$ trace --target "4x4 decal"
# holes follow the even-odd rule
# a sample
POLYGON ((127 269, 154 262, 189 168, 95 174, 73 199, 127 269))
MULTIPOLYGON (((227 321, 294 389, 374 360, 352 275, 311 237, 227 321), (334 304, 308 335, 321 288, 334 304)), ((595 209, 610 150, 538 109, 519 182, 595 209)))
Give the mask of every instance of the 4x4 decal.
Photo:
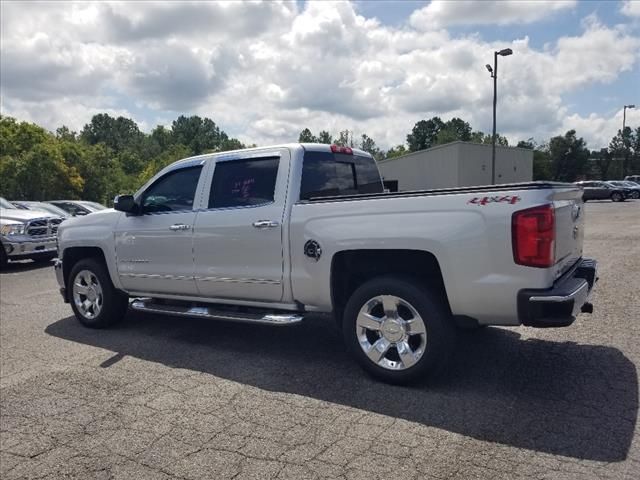
POLYGON ((516 195, 505 195, 503 196, 495 196, 475 197, 467 202, 469 204, 482 205, 486 205, 489 203, 505 203, 514 204, 520 201, 522 199, 516 195))

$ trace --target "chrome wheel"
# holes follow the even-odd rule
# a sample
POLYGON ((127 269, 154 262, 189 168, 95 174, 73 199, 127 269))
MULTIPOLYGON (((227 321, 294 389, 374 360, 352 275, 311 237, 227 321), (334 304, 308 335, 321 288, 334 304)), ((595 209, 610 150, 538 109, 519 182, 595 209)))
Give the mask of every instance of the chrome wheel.
POLYGON ((427 336, 425 323, 415 308, 408 302, 399 297, 391 295, 379 295, 368 300, 359 311, 356 321, 356 332, 359 345, 370 361, 381 367, 391 370, 404 370, 413 366, 418 362, 425 352, 427 336))
POLYGON ((103 291, 97 276, 89 270, 81 270, 76 276, 73 283, 73 299, 76 306, 81 315, 88 319, 95 319, 99 314, 103 305, 103 291))

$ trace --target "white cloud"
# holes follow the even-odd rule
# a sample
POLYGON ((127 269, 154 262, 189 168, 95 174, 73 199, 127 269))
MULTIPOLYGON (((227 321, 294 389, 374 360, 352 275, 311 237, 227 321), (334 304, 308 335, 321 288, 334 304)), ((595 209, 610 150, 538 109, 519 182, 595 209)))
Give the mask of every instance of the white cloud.
MULTIPOLYGON (((577 114, 570 115, 565 118, 563 122, 563 132, 572 129, 576 130, 577 134, 589 140, 588 145, 591 149, 597 149, 606 147, 618 131, 622 129, 623 115, 623 108, 607 116, 592 113, 584 117, 577 114)), ((640 109, 632 110, 626 110, 626 126, 634 129, 640 127, 640 109)))
POLYGON ((576 4, 576 0, 513 0, 491 1, 463 0, 452 1, 446 0, 433 0, 426 6, 414 12, 410 18, 411 25, 420 30, 431 30, 456 25, 491 25, 524 24, 532 23, 562 11, 573 8, 576 4))
MULTIPOLYGON (((153 127, 159 119, 174 118, 179 114, 197 114, 210 117, 228 133, 248 143, 265 144, 296 140, 301 129, 365 132, 385 148, 403 142, 416 121, 438 115, 446 119, 457 115, 485 132, 491 129, 492 81, 484 67, 496 49, 511 47, 515 55, 500 59, 498 129, 512 141, 532 137, 542 139, 561 132, 567 126, 567 109, 562 96, 581 88, 615 81, 621 73, 637 67, 640 49, 640 40, 630 28, 603 26, 594 16, 584 20, 581 34, 561 37, 543 49, 532 48, 527 37, 507 42, 489 42, 476 35, 456 37, 444 29, 423 31, 406 26, 390 27, 358 14, 350 3, 307 2, 301 11, 294 3, 168 3, 130 2, 112 4, 80 3, 3 5, 0 83, 3 113, 34 121, 54 130, 64 122, 77 130, 98 111, 137 112, 133 118, 153 127)), ((514 11, 529 11, 529 19, 560 6, 537 7, 525 2, 521 7, 508 4, 506 18, 516 18, 514 11)), ((597 128, 584 128, 589 143, 602 141, 597 128)), ((598 126, 603 121, 596 113, 596 117, 568 117, 598 126)))
POLYGON ((640 1, 636 0, 628 0, 623 3, 621 9, 621 13, 627 16, 631 17, 640 18, 640 1))

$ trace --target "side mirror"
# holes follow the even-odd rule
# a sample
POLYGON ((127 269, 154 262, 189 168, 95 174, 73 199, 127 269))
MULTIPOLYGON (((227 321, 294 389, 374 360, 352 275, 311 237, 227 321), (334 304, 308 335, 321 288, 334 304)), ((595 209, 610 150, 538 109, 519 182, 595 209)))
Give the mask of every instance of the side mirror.
POLYGON ((133 196, 134 195, 117 195, 114 200, 114 204, 113 208, 118 211, 135 214, 138 213, 138 207, 133 196))

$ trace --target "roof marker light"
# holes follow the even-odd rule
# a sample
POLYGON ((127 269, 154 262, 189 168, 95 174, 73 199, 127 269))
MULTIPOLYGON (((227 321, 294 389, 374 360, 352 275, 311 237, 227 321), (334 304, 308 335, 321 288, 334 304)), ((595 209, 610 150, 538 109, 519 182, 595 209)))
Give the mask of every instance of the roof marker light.
POLYGON ((330 147, 332 153, 342 153, 346 154, 353 155, 353 151, 351 147, 343 146, 332 144, 330 147))

